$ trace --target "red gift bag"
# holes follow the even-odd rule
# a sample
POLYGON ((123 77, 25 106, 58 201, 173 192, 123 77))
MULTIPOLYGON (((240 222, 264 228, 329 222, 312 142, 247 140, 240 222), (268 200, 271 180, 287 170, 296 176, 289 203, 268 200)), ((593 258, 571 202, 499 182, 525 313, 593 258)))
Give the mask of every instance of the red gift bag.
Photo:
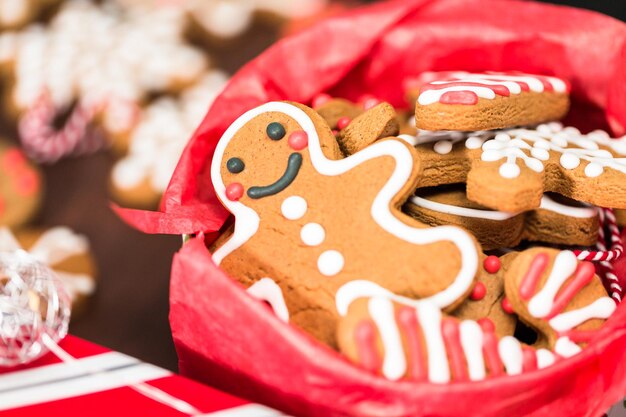
MULTIPOLYGON (((282 40, 239 71, 213 105, 187 147, 163 199, 160 213, 117 209, 122 218, 145 232, 182 234, 204 232, 210 242, 229 216, 216 198, 210 181, 209 166, 217 142, 230 123, 245 111, 267 101, 285 99, 307 103, 319 92, 355 99, 367 92, 400 107, 403 102, 402 83, 426 70, 513 70, 565 77, 572 85, 572 111, 567 122, 582 128, 611 128, 614 134, 626 133, 626 25, 612 18, 582 10, 530 2, 498 0, 400 0, 376 4, 326 21, 293 37, 282 40)), ((195 238, 174 257, 171 288, 171 325, 180 360, 181 372, 241 396, 302 416, 544 416, 598 416, 626 393, 626 307, 621 306, 603 328, 597 341, 579 354, 541 371, 478 382, 441 385, 403 381, 394 383, 361 370, 295 328, 279 321, 263 304, 255 300, 213 263, 204 242, 195 238)))

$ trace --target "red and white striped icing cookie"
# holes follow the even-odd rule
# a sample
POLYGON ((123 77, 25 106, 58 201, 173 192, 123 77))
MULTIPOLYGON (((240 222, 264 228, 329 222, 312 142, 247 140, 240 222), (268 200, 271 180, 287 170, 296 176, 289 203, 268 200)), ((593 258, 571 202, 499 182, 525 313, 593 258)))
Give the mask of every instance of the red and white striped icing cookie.
POLYGON ((561 119, 569 110, 569 84, 560 78, 515 72, 499 73, 494 72, 478 73, 457 72, 426 73, 409 88, 408 95, 415 102, 416 125, 419 129, 432 130, 459 130, 464 131, 485 130, 535 124, 561 119))

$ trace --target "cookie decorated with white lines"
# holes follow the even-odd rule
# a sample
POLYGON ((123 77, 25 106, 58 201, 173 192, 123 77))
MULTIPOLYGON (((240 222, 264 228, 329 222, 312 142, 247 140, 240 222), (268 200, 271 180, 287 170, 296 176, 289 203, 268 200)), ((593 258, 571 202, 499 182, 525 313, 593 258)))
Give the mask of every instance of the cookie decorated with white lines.
POLYGON ((464 132, 421 132, 416 136, 402 135, 398 136, 415 146, 424 171, 419 182, 419 188, 446 184, 467 183, 467 199, 495 210, 514 213, 540 208, 544 192, 554 192, 574 200, 600 207, 626 208, 626 189, 623 185, 626 180, 626 137, 613 139, 604 131, 595 131, 585 134, 573 127, 564 127, 561 123, 554 122, 531 128, 519 128, 490 131, 464 132))
MULTIPOLYGON (((427 299, 439 308, 450 309, 462 303, 472 290, 479 264, 480 247, 472 236, 460 228, 449 226, 431 228, 403 214, 400 208, 415 189, 421 170, 412 147, 403 141, 395 139, 381 140, 344 159, 333 133, 321 116, 306 106, 285 102, 271 102, 246 112, 229 127, 218 143, 211 167, 211 178, 218 198, 235 217, 235 226, 218 241, 212 257, 226 272, 248 287, 266 278, 264 285, 277 305, 284 299, 289 322, 306 330, 324 343, 335 346, 335 329, 337 321, 354 298, 384 294, 408 300, 427 299)), ((263 299, 263 291, 256 287, 252 294, 263 299)))
POLYGON ((428 130, 453 130, 464 131, 487 130, 537 124, 562 119, 569 109, 569 85, 565 80, 555 77, 527 74, 517 72, 503 73, 492 72, 480 73, 455 72, 427 73, 429 81, 420 85, 408 94, 415 100, 416 128, 428 130))
POLYGON ((424 223, 434 226, 449 224, 460 226, 468 230, 478 239, 485 251, 506 247, 516 247, 522 241, 539 242, 572 246, 593 246, 597 241, 599 223, 597 208, 570 200, 556 194, 546 193, 542 198, 540 208, 520 213, 512 213, 488 209, 467 199, 464 184, 446 186, 418 189, 416 195, 410 198, 404 208, 407 213, 424 223))

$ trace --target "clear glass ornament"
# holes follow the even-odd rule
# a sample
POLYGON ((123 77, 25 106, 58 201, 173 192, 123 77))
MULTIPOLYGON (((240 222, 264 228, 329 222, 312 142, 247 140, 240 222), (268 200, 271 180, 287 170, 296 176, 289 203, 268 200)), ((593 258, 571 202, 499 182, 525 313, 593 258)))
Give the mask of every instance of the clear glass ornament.
POLYGON ((24 250, 9 252, 0 252, 0 366, 13 366, 30 362, 47 353, 49 341, 57 342, 64 338, 67 334, 71 311, 71 302, 62 284, 50 268, 36 260, 24 250))

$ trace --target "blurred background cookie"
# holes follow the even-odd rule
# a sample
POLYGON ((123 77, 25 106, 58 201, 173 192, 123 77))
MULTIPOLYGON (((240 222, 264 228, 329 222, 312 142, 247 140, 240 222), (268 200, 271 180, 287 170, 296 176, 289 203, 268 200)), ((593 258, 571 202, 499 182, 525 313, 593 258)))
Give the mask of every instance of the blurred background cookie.
POLYGON ((89 297, 96 291, 96 265, 92 255, 89 242, 87 238, 74 232, 66 227, 56 227, 48 229, 27 229, 14 232, 3 226, 0 230, 0 250, 7 251, 23 249, 40 262, 52 268, 63 284, 72 301, 72 315, 75 317, 83 312, 89 297))
POLYGON ((0 140, 0 225, 14 227, 23 225, 35 216, 40 206, 43 194, 43 182, 40 170, 35 165, 28 161, 19 148, 9 144, 5 140, 0 140))
POLYGON ((139 116, 140 121, 130 135, 128 147, 130 151, 114 165, 110 179, 111 193, 114 199, 124 206, 150 208, 155 208, 173 173, 179 158, 188 140, 205 115, 213 100, 222 89, 228 78, 224 71, 214 70, 206 73, 198 83, 184 91, 179 98, 163 97, 150 104, 139 116))

